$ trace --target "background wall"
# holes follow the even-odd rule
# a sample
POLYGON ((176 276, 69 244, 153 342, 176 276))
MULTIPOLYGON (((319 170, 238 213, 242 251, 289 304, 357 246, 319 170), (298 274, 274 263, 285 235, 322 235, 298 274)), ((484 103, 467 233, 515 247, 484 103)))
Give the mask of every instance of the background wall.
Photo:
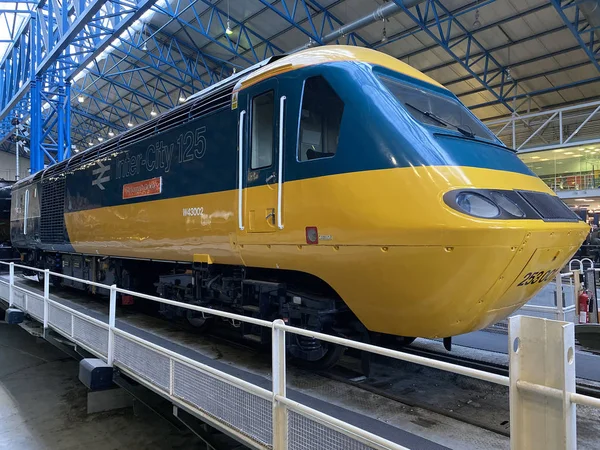
MULTIPOLYGON (((0 151, 0 178, 7 180, 15 180, 16 168, 16 159, 15 155, 4 151, 0 151)), ((30 159, 21 157, 19 170, 21 179, 29 175, 29 171, 30 159)))

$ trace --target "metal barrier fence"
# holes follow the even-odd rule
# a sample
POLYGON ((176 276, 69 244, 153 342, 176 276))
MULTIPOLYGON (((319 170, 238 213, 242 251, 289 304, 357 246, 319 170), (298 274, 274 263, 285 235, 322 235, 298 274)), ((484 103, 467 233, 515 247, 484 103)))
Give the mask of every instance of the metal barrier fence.
POLYGON ((43 270, 11 263, 0 263, 9 265, 9 282, 0 280, 0 297, 7 298, 11 307, 17 307, 43 323, 44 329, 51 329, 58 333, 201 418, 213 423, 218 422, 245 444, 255 449, 296 450, 327 449, 340 450, 351 449, 356 450, 381 449, 404 450, 405 447, 292 400, 286 396, 286 337, 287 333, 304 336, 505 386, 509 388, 510 406, 511 450, 537 449, 576 449, 576 403, 600 408, 600 399, 577 394, 575 390, 574 324, 522 316, 511 318, 509 327, 510 357, 509 377, 405 353, 286 325, 282 320, 267 321, 148 295, 43 270), (272 329, 272 390, 267 390, 167 349, 116 327, 116 305, 117 293, 188 309, 210 315, 253 324, 272 329), (110 291, 108 323, 95 319, 50 298, 50 275, 83 283, 110 291), (44 283, 43 295, 15 284, 15 268, 34 271, 42 275, 44 283))

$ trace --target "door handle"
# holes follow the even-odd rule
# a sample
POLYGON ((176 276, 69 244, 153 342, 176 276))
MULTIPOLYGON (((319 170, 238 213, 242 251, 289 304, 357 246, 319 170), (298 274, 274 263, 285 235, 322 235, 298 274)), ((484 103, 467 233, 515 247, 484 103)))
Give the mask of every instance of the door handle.
POLYGON ((268 178, 267 176, 266 183, 269 184, 277 178, 277 175, 274 173, 272 173, 268 178))

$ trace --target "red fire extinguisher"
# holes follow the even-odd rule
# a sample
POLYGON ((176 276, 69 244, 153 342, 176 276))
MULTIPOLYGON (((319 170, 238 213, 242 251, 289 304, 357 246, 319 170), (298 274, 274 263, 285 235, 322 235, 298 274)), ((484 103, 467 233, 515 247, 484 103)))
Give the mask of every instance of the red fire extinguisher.
POLYGON ((588 312, 588 308, 589 296, 587 291, 583 290, 579 295, 578 299, 579 309, 579 323, 581 324, 590 322, 590 318, 588 312))

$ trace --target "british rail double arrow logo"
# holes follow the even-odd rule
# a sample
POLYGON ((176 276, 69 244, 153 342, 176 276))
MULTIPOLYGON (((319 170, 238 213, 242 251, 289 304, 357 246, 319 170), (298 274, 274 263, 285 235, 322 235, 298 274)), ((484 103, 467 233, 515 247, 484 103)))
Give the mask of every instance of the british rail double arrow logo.
POLYGON ((106 172, 110 171, 110 165, 105 165, 100 161, 96 161, 99 167, 93 170, 93 175, 98 177, 92 181, 92 186, 98 186, 101 190, 105 190, 103 183, 110 181, 110 175, 105 175, 106 172))

